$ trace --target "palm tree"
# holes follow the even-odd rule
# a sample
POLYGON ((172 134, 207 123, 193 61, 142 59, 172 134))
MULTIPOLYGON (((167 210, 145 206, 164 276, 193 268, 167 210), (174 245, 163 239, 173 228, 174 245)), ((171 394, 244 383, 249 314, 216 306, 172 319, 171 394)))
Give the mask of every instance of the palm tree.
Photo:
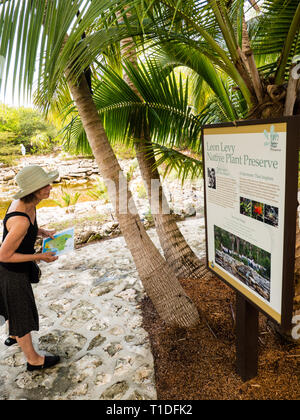
MULTIPOLYGON (((153 148, 151 142, 150 129, 148 125, 148 118, 145 114, 138 119, 142 124, 141 128, 137 129, 137 120, 131 136, 135 137, 134 146, 144 182, 147 190, 150 203, 152 203, 152 214, 163 251, 168 264, 172 267, 176 274, 180 278, 195 278, 200 277, 203 273, 203 265, 187 243, 176 223, 175 217, 170 211, 160 180, 153 148), (159 193, 155 194, 157 202, 153 203, 152 186, 155 181, 159 184, 159 193)), ((137 81, 140 86, 144 79, 147 79, 147 69, 143 75, 143 79, 136 74, 137 60, 137 53, 133 38, 120 39, 120 52, 124 60, 128 59, 128 66, 127 71, 123 71, 123 78, 128 85, 136 95, 135 101, 139 98, 143 100, 142 95, 136 86, 137 81)), ((123 11, 124 21, 120 11, 116 13, 117 23, 119 25, 125 24, 124 20, 129 18, 131 14, 126 13, 126 7, 123 11)), ((154 74, 152 71, 153 81, 158 80, 167 72, 161 69, 161 75, 154 74)), ((168 129, 170 125, 165 122, 164 126, 168 129)), ((158 125, 162 130, 163 121, 158 125)), ((165 82, 164 89, 168 89, 168 85, 165 82)), ((124 91, 127 91, 124 85, 124 91)), ((119 118, 117 118, 118 123, 119 125, 119 118)))
MULTIPOLYGON (((261 119, 300 114, 300 82, 298 62, 294 59, 300 52, 300 5, 298 0, 280 0, 248 1, 259 14, 247 23, 244 13, 246 2, 234 0, 229 1, 223 0, 191 1, 160 0, 151 2, 153 29, 152 33, 148 32, 148 38, 160 45, 166 44, 169 59, 193 69, 203 78, 226 107, 226 119, 231 119, 226 96, 220 95, 212 81, 212 73, 204 75, 199 66, 200 60, 207 59, 228 76, 234 89, 231 104, 238 117, 233 119, 261 119), (239 111, 235 105, 241 106, 239 111)), ((300 262, 299 247, 300 239, 299 224, 297 215, 296 228, 295 298, 294 312, 299 311, 300 281, 300 262)))
MULTIPOLYGON (((188 83, 177 83, 174 73, 158 64, 147 60, 147 65, 142 63, 127 63, 124 67, 123 79, 115 72, 107 67, 103 69, 102 81, 93 85, 95 103, 99 113, 103 116, 104 125, 110 141, 128 141, 133 138, 140 167, 147 188, 151 211, 165 256, 169 265, 173 267, 179 278, 193 278, 200 277, 203 273, 203 266, 186 242, 175 221, 163 192, 155 158, 155 153, 163 154, 160 158, 160 162, 169 160, 169 164, 178 168, 179 164, 187 159, 186 155, 172 149, 175 145, 180 146, 184 143, 196 152, 200 152, 200 143, 201 125, 196 117, 191 111, 187 101, 188 83), (153 194, 153 184, 157 187, 153 194)), ((87 150, 84 139, 84 131, 80 120, 75 117, 66 128, 69 145, 74 143, 81 146, 83 151, 87 150)), ((200 176, 202 168, 201 161, 189 158, 189 166, 185 165, 184 179, 188 172, 200 176)), ((67 116, 72 112, 72 108, 67 111, 67 116)))
POLYGON ((199 320, 197 310, 183 290, 174 273, 163 258, 148 236, 138 217, 127 183, 107 138, 102 122, 97 111, 85 73, 86 67, 75 78, 72 69, 76 63, 70 58, 82 40, 82 34, 96 19, 110 7, 111 1, 89 2, 81 0, 57 0, 50 3, 44 0, 18 1, 8 0, 2 2, 0 34, 0 54, 7 58, 7 75, 11 64, 13 64, 13 83, 22 86, 30 93, 33 85, 35 64, 38 59, 38 86, 39 96, 44 98, 45 109, 54 95, 60 91, 56 88, 62 85, 62 79, 65 79, 77 108, 90 145, 102 175, 107 181, 111 201, 115 203, 115 211, 127 245, 131 252, 144 287, 160 315, 168 324, 188 327, 197 324, 199 320), (121 207, 120 198, 127 196, 125 212, 121 207), (16 52, 13 63, 11 62, 14 42, 16 43, 16 52), (128 201, 133 207, 128 212, 128 201))
MULTIPOLYGON (((261 119, 300 114, 300 86, 297 62, 295 58, 300 52, 300 39, 299 35, 300 19, 300 5, 298 0, 263 0, 259 1, 229 0, 208 0, 204 1, 190 0, 134 0, 129 3, 130 11, 137 10, 137 19, 128 19, 126 23, 127 32, 123 37, 137 35, 143 31, 143 41, 152 47, 159 46, 159 55, 165 46, 169 59, 179 65, 184 65, 194 70, 210 87, 218 99, 226 120, 245 119, 261 119), (248 3, 256 10, 257 16, 246 23, 245 8, 248 3), (217 76, 221 72, 226 75, 231 88, 230 96, 217 76)), ((300 256, 298 251, 296 255, 295 287, 296 285, 295 301, 299 301, 300 289, 300 256)), ((297 248, 299 248, 299 226, 296 222, 297 236, 297 248)), ((96 34, 91 43, 97 39, 96 34)), ((211 107, 208 112, 215 108, 211 107)), ((89 58, 87 53, 87 63, 89 58)))
MULTIPOLYGON (((170 213, 170 209, 162 187, 159 173, 157 167, 154 151, 151 142, 150 129, 147 118, 143 118, 143 126, 138 141, 134 142, 135 151, 141 172, 148 194, 148 198, 152 206, 151 210, 158 236, 167 262, 174 270, 177 276, 182 279, 195 278, 200 278, 203 274, 203 267, 200 261, 186 241, 176 223, 174 215, 170 213), (153 203, 152 186, 155 181, 159 187, 158 195, 155 203, 153 203), (155 208, 153 211, 153 204, 155 208)), ((128 60, 131 65, 130 73, 133 77, 136 72, 137 62, 137 54, 133 38, 125 38, 120 41, 121 53, 124 58, 128 60)), ((123 72, 123 78, 137 96, 141 97, 140 93, 127 72, 123 72)), ((132 14, 126 12, 126 7, 125 10, 124 18, 128 19, 132 14)), ((119 13, 118 23, 124 23, 119 13)))
MULTIPOLYGON (((114 30, 112 37, 120 39, 143 33, 142 42, 152 46, 157 44, 161 50, 164 46, 170 51, 176 50, 176 60, 199 72, 215 93, 219 96, 221 86, 213 83, 213 70, 208 63, 219 69, 230 78, 239 94, 240 100, 244 101, 246 110, 255 118, 264 118, 270 115, 283 115, 289 105, 290 109, 292 97, 282 93, 286 83, 292 83, 288 74, 291 69, 291 58, 300 51, 298 34, 300 19, 300 6, 298 0, 274 0, 248 1, 252 6, 261 13, 246 24, 244 12, 247 2, 243 0, 149 0, 132 0, 127 6, 131 16, 125 24, 114 30), (205 67, 201 72, 200 62, 205 67), (259 61, 264 65, 258 66, 259 61)), ((83 51, 87 44, 93 52, 95 42, 99 43, 102 33, 95 34, 80 47, 81 61, 87 63, 94 58, 90 51, 83 51)), ((234 108, 224 96, 223 100, 228 114, 233 118, 234 108)), ((120 4, 116 0, 111 3, 120 4)))

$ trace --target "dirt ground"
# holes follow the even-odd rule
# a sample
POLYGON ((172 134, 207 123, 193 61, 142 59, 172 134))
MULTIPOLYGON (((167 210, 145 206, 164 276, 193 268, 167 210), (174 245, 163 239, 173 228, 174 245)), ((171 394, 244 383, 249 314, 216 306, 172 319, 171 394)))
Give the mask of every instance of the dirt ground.
POLYGON ((209 274, 205 280, 189 280, 181 282, 186 292, 192 299, 197 306, 201 319, 200 325, 195 328, 187 330, 170 328, 160 319, 149 298, 144 298, 142 305, 143 311, 144 327, 149 334, 154 359, 156 383, 158 399, 165 400, 300 400, 300 346, 286 342, 276 333, 265 316, 260 315, 259 322, 259 359, 258 376, 244 383, 235 371, 235 293, 220 280, 209 274))

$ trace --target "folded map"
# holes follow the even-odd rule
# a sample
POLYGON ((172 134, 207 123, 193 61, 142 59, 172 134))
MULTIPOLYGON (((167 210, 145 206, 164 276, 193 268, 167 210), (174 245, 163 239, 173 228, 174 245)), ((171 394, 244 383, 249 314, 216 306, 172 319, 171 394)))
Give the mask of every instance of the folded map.
POLYGON ((48 252, 53 252, 58 256, 65 254, 74 250, 74 227, 65 230, 57 233, 54 235, 54 239, 48 238, 44 239, 43 242, 42 253, 48 252))

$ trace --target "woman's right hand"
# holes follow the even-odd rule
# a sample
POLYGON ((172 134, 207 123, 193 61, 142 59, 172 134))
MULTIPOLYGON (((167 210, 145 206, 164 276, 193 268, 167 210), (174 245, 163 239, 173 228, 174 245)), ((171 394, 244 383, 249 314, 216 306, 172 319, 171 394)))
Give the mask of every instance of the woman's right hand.
POLYGON ((45 261, 47 263, 53 262, 54 261, 58 259, 58 258, 55 254, 54 252, 47 252, 39 254, 39 260, 45 261))

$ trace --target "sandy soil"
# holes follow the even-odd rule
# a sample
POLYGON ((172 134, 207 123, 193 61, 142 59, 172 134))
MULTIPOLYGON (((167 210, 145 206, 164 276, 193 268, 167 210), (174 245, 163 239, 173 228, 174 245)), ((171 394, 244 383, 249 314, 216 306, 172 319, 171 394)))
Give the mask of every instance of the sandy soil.
POLYGON ((190 280, 182 281, 183 287, 196 304, 201 316, 201 322, 198 327, 188 330, 182 330, 167 327, 158 316, 150 300, 145 298, 142 305, 144 322, 144 327, 149 334, 154 358, 156 387, 159 399, 168 400, 300 400, 300 346, 290 343, 284 342, 280 336, 276 334, 265 316, 260 315, 259 346, 259 358, 258 377, 244 383, 235 371, 235 293, 220 280, 208 274, 204 280, 190 280))

